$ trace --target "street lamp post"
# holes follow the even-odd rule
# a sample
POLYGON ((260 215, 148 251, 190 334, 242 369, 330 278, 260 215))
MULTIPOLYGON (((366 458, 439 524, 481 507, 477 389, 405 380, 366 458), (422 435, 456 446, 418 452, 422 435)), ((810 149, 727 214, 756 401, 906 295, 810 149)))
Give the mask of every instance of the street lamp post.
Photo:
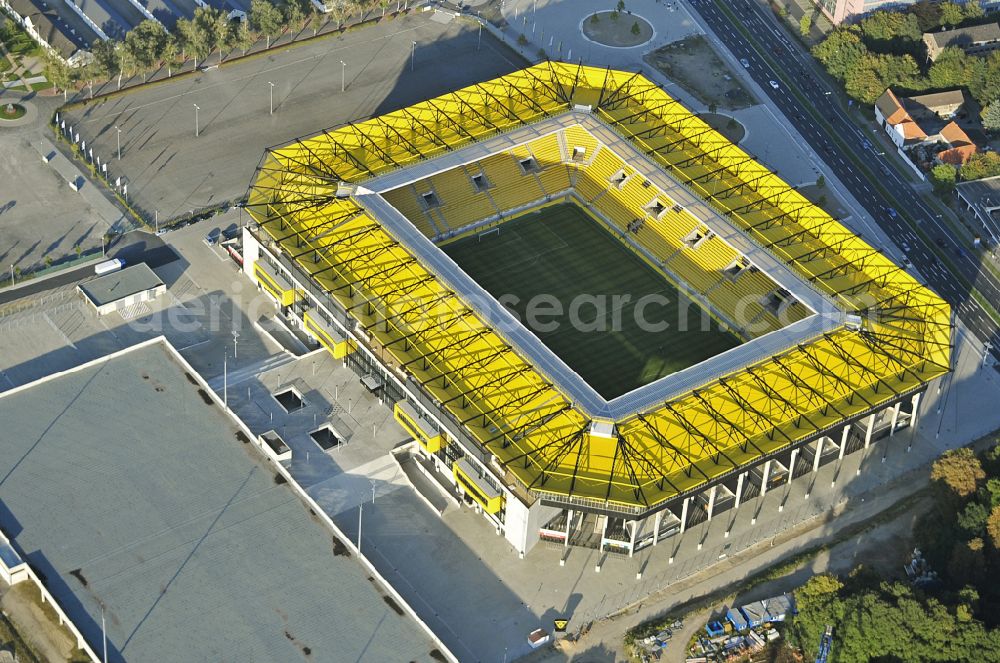
POLYGON ((232 333, 234 341, 234 360, 237 359, 238 355, 237 353, 238 339, 240 335, 238 331, 234 329, 232 333))
POLYGON ((120 162, 121 159, 121 145, 120 140, 121 130, 116 124, 115 127, 117 134, 117 157, 120 162))
POLYGON ((346 63, 342 60, 339 62, 342 66, 342 81, 341 92, 345 92, 346 82, 346 63))
POLYGON ((269 114, 273 115, 273 89, 275 85, 272 81, 268 81, 269 89, 269 114))
POLYGON ((481 47, 482 25, 482 23, 479 24, 477 43, 477 51, 479 51, 481 47))
POLYGON ((199 121, 198 112, 200 108, 197 104, 193 104, 195 112, 195 133, 197 138, 200 134, 199 125, 199 121))
POLYGON ((411 73, 414 69, 415 53, 415 47, 417 43, 416 41, 412 41, 411 52, 411 73))

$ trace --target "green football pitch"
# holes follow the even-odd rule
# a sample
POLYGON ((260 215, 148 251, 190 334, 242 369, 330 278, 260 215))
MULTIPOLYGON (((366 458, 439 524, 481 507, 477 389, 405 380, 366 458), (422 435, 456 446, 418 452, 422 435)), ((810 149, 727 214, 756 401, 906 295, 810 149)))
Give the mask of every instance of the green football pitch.
POLYGON ((467 273, 518 317, 537 337, 606 399, 611 399, 741 344, 737 335, 724 330, 690 298, 631 251, 575 204, 566 203, 548 207, 508 222, 484 234, 469 236, 441 247, 467 273))

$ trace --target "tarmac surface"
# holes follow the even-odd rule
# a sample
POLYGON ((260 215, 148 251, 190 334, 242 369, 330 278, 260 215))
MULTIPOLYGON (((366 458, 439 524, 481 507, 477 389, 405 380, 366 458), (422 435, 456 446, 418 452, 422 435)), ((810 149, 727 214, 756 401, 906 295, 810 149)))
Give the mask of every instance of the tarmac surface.
POLYGON ((524 67, 522 60, 486 32, 480 44, 476 24, 434 11, 417 13, 222 65, 209 71, 171 79, 91 102, 64 113, 67 121, 108 165, 112 177, 124 176, 131 202, 151 219, 158 212, 160 221, 243 198, 265 149, 351 121, 386 112, 524 67), (121 162, 117 161, 118 128, 121 132, 121 162))

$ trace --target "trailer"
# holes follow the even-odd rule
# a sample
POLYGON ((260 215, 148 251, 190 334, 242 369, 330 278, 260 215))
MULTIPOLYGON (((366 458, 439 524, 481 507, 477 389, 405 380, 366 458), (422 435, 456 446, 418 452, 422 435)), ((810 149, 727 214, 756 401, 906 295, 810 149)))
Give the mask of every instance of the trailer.
POLYGON ((94 269, 95 275, 100 276, 121 270, 125 265, 125 260, 118 258, 106 260, 95 265, 94 269))

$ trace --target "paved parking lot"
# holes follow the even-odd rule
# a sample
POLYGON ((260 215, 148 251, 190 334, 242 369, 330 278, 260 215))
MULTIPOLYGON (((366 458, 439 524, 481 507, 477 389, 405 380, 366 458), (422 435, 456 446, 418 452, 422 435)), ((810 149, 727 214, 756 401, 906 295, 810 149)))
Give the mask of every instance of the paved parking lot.
POLYGON ((65 116, 103 159, 110 159, 111 174, 127 176, 129 198, 152 219, 156 211, 162 220, 243 197, 265 149, 349 121, 385 112, 521 68, 516 56, 484 31, 480 49, 477 30, 467 22, 431 12, 422 12, 333 37, 329 37, 98 101, 68 112, 65 116), (121 128, 122 162, 116 160, 118 132, 121 128), (195 105, 198 109, 198 138, 195 134, 195 105), (270 111, 271 88, 273 82, 273 115, 270 111), (347 89, 341 93, 342 76, 347 89))
POLYGON ((59 154, 48 164, 42 161, 42 154, 54 152, 51 133, 45 125, 54 104, 47 100, 37 98, 30 103, 38 106, 36 118, 29 126, 0 129, 0 269, 4 278, 9 278, 12 265, 25 272, 45 265, 46 257, 55 260, 68 255, 73 256, 78 246, 82 252, 101 247, 102 236, 122 218, 122 212, 108 201, 94 183, 82 180, 84 171, 59 154), (68 178, 75 177, 84 182, 80 191, 71 190, 68 178))

